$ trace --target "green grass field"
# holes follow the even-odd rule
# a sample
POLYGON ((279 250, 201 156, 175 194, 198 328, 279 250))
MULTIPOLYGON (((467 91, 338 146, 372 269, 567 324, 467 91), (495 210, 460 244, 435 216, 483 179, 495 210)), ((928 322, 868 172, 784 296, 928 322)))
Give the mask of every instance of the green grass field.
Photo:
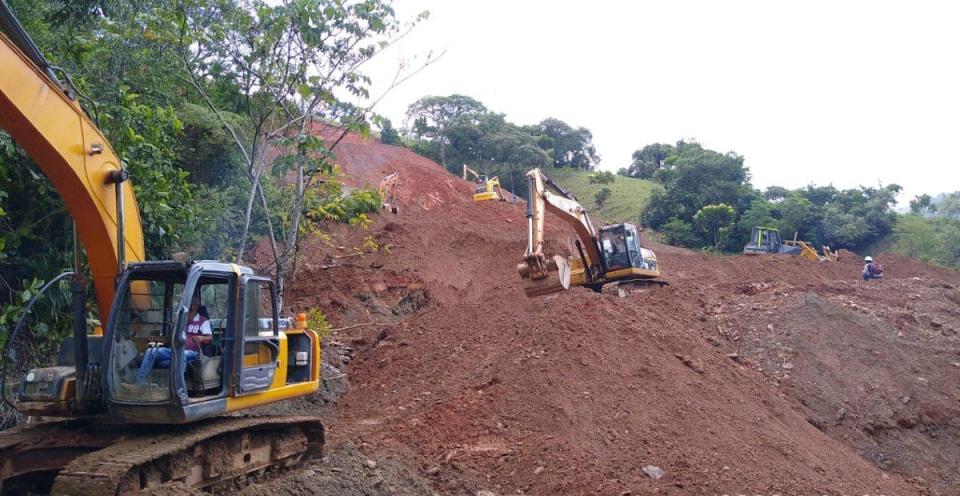
POLYGON ((624 222, 637 223, 639 216, 646 206, 654 190, 662 190, 662 186, 649 181, 621 176, 616 176, 616 180, 611 184, 605 185, 593 184, 589 182, 590 172, 563 168, 558 169, 548 168, 543 171, 549 177, 574 195, 586 209, 595 222, 602 220, 608 223, 617 223, 624 222), (604 186, 609 187, 613 192, 602 209, 597 207, 594 197, 595 192, 599 190, 604 186))

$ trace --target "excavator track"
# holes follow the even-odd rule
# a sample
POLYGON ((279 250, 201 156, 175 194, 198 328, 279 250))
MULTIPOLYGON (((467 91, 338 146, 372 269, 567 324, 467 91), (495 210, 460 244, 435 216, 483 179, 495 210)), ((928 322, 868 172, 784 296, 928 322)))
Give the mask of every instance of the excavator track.
POLYGON ((621 298, 625 297, 629 294, 647 289, 664 287, 669 285, 669 282, 661 279, 634 279, 632 280, 626 280, 607 283, 602 285, 600 293, 605 294, 616 295, 621 298))
POLYGON ((322 456, 324 437, 323 424, 315 417, 222 417, 185 426, 166 426, 130 427, 114 429, 86 426, 79 422, 58 422, 27 427, 0 437, 0 463, 5 476, 3 493, 33 492, 44 487, 37 484, 29 485, 30 477, 55 476, 49 494, 79 496, 136 494, 143 490, 176 481, 205 491, 218 492, 234 488, 246 481, 295 464, 304 459, 322 456), (18 466, 35 464, 46 458, 47 462, 38 466, 44 470, 16 471, 18 466))

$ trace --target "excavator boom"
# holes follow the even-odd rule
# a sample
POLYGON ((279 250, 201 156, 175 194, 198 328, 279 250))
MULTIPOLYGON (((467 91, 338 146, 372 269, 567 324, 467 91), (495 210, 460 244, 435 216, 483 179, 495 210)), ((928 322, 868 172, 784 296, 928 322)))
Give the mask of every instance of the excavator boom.
MULTIPOLYGON (((102 320, 109 315, 122 254, 126 263, 145 260, 144 242, 139 213, 132 188, 122 188, 123 229, 118 230, 117 179, 122 178, 121 164, 108 141, 75 101, 64 92, 49 70, 44 71, 7 36, 0 32, 0 65, 4 74, 0 78, 0 126, 31 156, 60 194, 76 224, 79 237, 86 251, 92 273, 97 303, 102 320), (124 244, 122 252, 118 249, 120 236, 124 244)), ((4 2, 0 2, 0 13, 6 27, 19 26, 4 2)))

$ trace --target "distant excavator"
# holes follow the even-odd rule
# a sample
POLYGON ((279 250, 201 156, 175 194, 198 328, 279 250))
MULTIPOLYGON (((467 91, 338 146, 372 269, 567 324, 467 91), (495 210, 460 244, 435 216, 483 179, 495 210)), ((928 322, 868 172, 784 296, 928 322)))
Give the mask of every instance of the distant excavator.
POLYGON ((750 241, 744 246, 743 253, 747 255, 773 254, 799 256, 814 261, 837 261, 839 257, 838 253, 825 245, 822 248, 822 254, 806 242, 796 239, 796 234, 794 240, 783 240, 778 229, 758 226, 753 229, 750 241))
POLYGON ((475 171, 464 164, 463 167, 463 180, 472 180, 477 185, 473 197, 473 201, 483 201, 492 200, 507 201, 503 193, 498 176, 490 178, 475 171))
POLYGON ((669 284, 662 279, 655 253, 640 246, 640 236, 636 226, 628 223, 609 225, 596 230, 583 207, 571 194, 545 176, 540 169, 533 169, 526 174, 528 182, 528 247, 517 269, 523 280, 524 291, 529 298, 562 291, 573 286, 586 286, 597 292, 623 294, 642 288, 669 284), (554 256, 548 257, 543 253, 545 215, 548 210, 553 213, 576 231, 576 257, 554 256))
POLYGON ((381 200, 381 209, 388 210, 394 214, 398 214, 399 209, 397 203, 399 199, 399 172, 394 172, 384 177, 380 184, 378 190, 381 200))

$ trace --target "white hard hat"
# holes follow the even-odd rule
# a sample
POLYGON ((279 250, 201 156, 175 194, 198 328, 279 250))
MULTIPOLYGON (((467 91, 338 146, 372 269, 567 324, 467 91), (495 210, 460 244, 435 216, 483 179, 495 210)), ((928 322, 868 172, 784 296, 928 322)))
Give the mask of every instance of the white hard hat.
POLYGON ((872 262, 873 260, 871 256, 866 256, 864 260, 867 262, 872 262))

